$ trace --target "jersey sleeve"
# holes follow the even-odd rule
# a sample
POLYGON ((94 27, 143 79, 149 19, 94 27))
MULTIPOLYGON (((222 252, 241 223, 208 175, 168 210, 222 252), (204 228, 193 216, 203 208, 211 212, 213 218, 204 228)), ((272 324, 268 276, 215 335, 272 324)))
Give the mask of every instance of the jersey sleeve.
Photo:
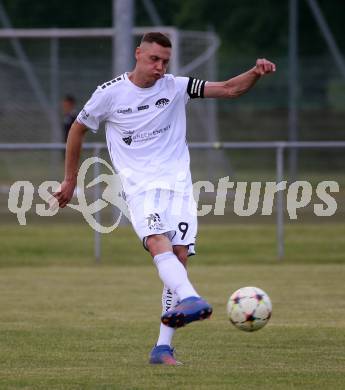
POLYGON ((185 100, 186 104, 189 99, 199 98, 203 98, 204 96, 204 90, 206 82, 202 80, 192 77, 176 77, 177 84, 178 86, 185 95, 185 100))
POLYGON ((99 88, 93 93, 93 94, 79 114, 78 113, 77 120, 78 122, 83 124, 89 128, 94 132, 97 132, 101 122, 106 120, 110 112, 110 96, 99 88))
POLYGON ((206 81, 198 79, 197 78, 189 77, 189 79, 187 87, 187 92, 191 99, 196 98, 204 98, 204 90, 206 81))

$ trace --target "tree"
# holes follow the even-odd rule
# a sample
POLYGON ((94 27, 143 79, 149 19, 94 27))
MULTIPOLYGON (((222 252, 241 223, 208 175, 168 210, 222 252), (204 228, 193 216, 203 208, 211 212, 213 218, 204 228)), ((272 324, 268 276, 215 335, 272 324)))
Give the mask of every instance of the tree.
MULTIPOLYGON (((154 3, 164 23, 185 29, 196 29, 207 30, 211 25, 222 40, 221 52, 224 56, 243 55, 281 55, 287 53, 288 39, 288 7, 289 1, 263 0, 259 2, 250 0, 212 0, 155 0, 154 3)), ((29 0, 3 0, 4 5, 10 17, 14 27, 108 27, 112 25, 112 0, 104 0, 100 2, 88 0, 51 0, 47 2, 41 2, 29 0)), ((299 0, 299 47, 302 55, 319 55, 326 52, 327 48, 308 7, 305 0, 299 0)), ((338 0, 331 1, 323 0, 317 0, 323 12, 341 50, 345 51, 345 40, 343 16, 345 12, 345 2, 338 0)), ((151 22, 140 0, 136 0, 136 25, 149 26, 151 22)))

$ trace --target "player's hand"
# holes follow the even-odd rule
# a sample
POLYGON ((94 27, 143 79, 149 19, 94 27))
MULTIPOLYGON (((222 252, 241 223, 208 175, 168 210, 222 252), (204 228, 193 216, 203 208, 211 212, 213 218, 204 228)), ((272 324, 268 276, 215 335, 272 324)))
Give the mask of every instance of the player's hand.
POLYGON ((255 67, 253 69, 255 73, 259 76, 262 76, 276 71, 276 65, 270 61, 267 60, 267 59, 261 58, 263 59, 257 59, 255 67))
POLYGON ((59 190, 54 193, 53 192, 53 196, 52 200, 56 202, 57 200, 59 208, 63 208, 68 204, 72 197, 76 186, 76 180, 72 179, 73 180, 65 180, 63 181, 59 190))

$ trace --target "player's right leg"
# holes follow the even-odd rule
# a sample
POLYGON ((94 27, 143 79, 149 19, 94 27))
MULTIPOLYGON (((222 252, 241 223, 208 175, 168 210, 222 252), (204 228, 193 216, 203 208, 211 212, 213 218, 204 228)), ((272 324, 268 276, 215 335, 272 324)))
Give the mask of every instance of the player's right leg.
POLYGON ((208 318, 212 313, 212 308, 205 300, 201 298, 194 288, 189 280, 186 269, 173 252, 170 240, 164 234, 147 236, 146 245, 153 258, 158 270, 159 275, 163 283, 172 291, 177 294, 180 302, 176 307, 163 314, 161 318, 162 323, 169 327, 176 328, 184 326, 192 322, 208 318))
MULTIPOLYGON (((156 345, 151 352, 150 361, 153 364, 177 364, 170 344, 174 332, 174 328, 182 326, 188 323, 202 318, 203 314, 200 302, 205 303, 199 296, 190 282, 185 268, 174 253, 170 238, 174 234, 176 234, 174 226, 171 225, 171 219, 169 218, 165 209, 157 208, 156 202, 159 197, 161 191, 153 191, 139 195, 129 201, 128 205, 131 216, 132 225, 137 234, 142 240, 145 248, 150 251, 158 270, 159 275, 164 285, 180 300, 189 299, 193 298, 197 300, 191 305, 185 306, 186 301, 182 309, 187 309, 185 314, 179 310, 175 315, 173 307, 168 313, 168 321, 163 321, 164 315, 163 313, 161 327, 170 334, 165 333, 167 344, 156 345)), ((210 309, 208 303, 206 309, 210 309)))
POLYGON ((169 238, 163 234, 154 234, 147 237, 145 244, 152 256, 158 271, 159 276, 162 281, 172 292, 176 293, 180 301, 188 297, 200 297, 189 280, 186 269, 185 268, 173 252, 172 246, 169 238))

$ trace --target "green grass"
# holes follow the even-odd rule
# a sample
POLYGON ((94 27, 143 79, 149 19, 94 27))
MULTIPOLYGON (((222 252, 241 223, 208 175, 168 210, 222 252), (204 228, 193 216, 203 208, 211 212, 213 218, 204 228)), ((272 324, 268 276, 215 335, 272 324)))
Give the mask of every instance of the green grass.
MULTIPOLYGON (((80 224, 57 224, 31 225, 28 220, 29 226, 19 226, 14 224, 0 225, 0 267, 23 266, 43 266, 47 265, 64 266, 88 266, 94 264, 93 252, 94 232, 82 220, 80 224)), ((276 229, 274 225, 236 224, 232 225, 200 225, 198 234, 197 249, 198 256, 192 262, 203 265, 273 264, 277 263, 276 236, 276 229)), ((284 263, 312 264, 337 263, 345 264, 345 223, 324 224, 319 225, 294 223, 285 225, 285 256, 284 263)), ((102 265, 124 265, 128 266, 151 265, 152 261, 147 252, 143 250, 140 242, 130 226, 116 229, 112 234, 102 235, 102 265)))
POLYGON ((1 251, 0 256, 0 389, 102 389, 225 389, 345 389, 345 303, 344 296, 345 262, 344 225, 287 225, 287 257, 282 263, 275 260, 275 229, 270 226, 219 226, 201 227, 198 250, 200 254, 190 262, 190 276, 197 288, 215 306, 212 319, 177 330, 174 344, 177 350, 177 357, 185 363, 182 367, 152 367, 147 364, 148 353, 156 340, 159 323, 161 285, 151 261, 130 229, 120 229, 103 238, 103 261, 101 266, 94 265, 92 255, 92 231, 79 226, 51 225, 20 228, 13 225, 0 228, 1 251), (249 335, 236 329, 226 320, 225 307, 227 298, 233 290, 245 285, 256 285, 267 291, 273 301, 273 316, 266 328, 249 335))

